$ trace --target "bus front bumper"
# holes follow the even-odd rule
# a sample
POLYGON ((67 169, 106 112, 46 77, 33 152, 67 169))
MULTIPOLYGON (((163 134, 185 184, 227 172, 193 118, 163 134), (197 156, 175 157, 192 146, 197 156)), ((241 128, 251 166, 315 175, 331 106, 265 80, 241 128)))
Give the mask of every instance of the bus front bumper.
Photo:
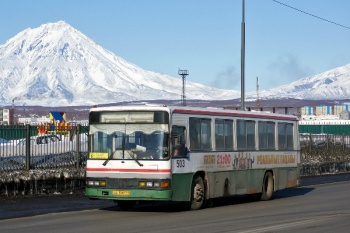
POLYGON ((122 200, 138 200, 161 201, 169 201, 171 200, 172 192, 171 190, 150 190, 136 189, 126 190, 114 189, 92 188, 86 188, 85 193, 85 195, 91 199, 99 199, 122 200))

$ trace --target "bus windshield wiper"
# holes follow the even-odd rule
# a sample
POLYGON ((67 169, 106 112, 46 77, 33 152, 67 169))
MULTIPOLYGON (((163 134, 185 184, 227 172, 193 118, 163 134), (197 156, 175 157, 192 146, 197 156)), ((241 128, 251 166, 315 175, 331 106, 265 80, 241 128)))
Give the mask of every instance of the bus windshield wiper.
POLYGON ((107 164, 110 160, 110 158, 108 158, 108 159, 104 161, 102 165, 104 166, 108 165, 107 164))
POLYGON ((142 167, 143 165, 143 163, 142 165, 134 155, 134 154, 130 149, 130 153, 129 154, 138 165, 142 167))
POLYGON ((109 161, 113 158, 114 154, 117 150, 115 150, 112 154, 111 153, 105 161, 104 161, 102 165, 105 166, 106 166, 109 161))

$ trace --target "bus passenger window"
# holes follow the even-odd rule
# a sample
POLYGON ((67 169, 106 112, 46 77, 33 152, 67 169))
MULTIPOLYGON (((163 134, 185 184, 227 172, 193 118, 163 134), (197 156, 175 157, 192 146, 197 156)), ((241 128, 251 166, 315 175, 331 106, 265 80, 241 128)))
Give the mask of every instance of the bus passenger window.
POLYGON ((208 151, 212 149, 211 140, 211 120, 209 119, 195 118, 189 118, 189 124, 190 144, 190 149, 193 150, 204 150, 208 151))

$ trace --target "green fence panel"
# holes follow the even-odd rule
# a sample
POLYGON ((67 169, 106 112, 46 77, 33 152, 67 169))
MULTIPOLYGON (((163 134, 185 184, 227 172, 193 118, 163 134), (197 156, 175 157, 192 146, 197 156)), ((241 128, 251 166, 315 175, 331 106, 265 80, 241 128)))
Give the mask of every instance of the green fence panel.
POLYGON ((350 135, 350 125, 299 125, 299 132, 302 133, 320 134, 324 134, 345 135, 350 135))

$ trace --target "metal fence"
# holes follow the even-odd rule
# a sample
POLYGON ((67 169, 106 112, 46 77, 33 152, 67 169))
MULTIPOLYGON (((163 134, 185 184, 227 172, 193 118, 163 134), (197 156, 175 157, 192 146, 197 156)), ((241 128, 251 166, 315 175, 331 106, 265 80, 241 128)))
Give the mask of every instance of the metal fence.
POLYGON ((34 126, 27 125, 23 126, 15 126, 12 131, 8 127, 0 128, 1 135, 0 158, 0 171, 25 170, 65 167, 75 167, 78 169, 81 167, 85 167, 87 148, 87 140, 88 130, 86 126, 69 126, 61 128, 57 130, 47 130, 40 132, 41 126, 34 126))
MULTIPOLYGON (((48 126, 15 125, 17 126, 0 126, 0 195, 35 194, 41 194, 41 193, 70 191, 84 186, 85 171, 88 147, 88 126, 76 125, 63 126, 53 129, 48 126)), ((301 162, 301 176, 308 176, 330 174, 345 172, 350 172, 350 136, 346 135, 316 134, 300 134, 301 162)))
POLYGON ((350 135, 317 134, 300 134, 301 160, 302 165, 301 174, 303 176, 318 175, 331 174, 345 172, 350 172, 350 135))
POLYGON ((43 193, 49 190, 73 190, 76 183, 84 181, 88 144, 88 126, 75 125, 57 127, 53 129, 43 125, 39 126, 22 125, 16 126, 0 126, 0 193, 7 195, 11 192, 16 196, 20 190, 24 193, 43 193), (63 188, 58 186, 65 186, 63 188))

